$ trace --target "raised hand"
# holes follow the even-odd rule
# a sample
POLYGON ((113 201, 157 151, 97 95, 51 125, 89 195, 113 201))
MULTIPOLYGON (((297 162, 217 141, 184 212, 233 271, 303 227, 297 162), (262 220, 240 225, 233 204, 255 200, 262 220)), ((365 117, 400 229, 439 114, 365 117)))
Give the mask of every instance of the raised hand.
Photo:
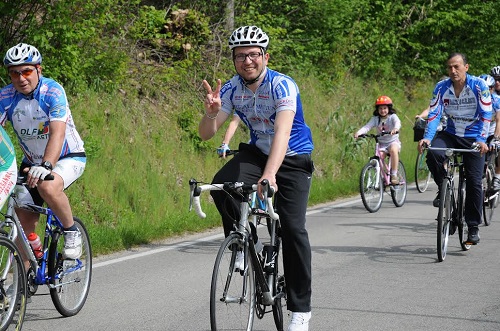
POLYGON ((207 116, 210 118, 217 116, 217 115, 221 108, 220 89, 221 91, 221 81, 219 78, 214 92, 209 83, 204 79, 202 83, 207 93, 204 104, 207 116))

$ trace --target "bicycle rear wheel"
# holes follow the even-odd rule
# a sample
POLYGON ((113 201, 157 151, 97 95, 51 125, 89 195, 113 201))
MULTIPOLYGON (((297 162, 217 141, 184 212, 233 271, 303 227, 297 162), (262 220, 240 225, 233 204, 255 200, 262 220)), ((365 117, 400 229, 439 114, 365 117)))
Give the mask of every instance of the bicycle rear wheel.
POLYGON ((212 331, 229 330, 244 330, 251 331, 253 325, 255 304, 256 300, 255 291, 255 276, 253 266, 249 257, 245 253, 245 271, 240 271, 234 270, 234 266, 237 252, 244 252, 244 242, 238 234, 233 233, 226 237, 219 250, 215 262, 212 276, 210 296, 210 319, 212 331))
POLYGON ((424 150, 422 154, 418 154, 416 159, 415 170, 415 179, 417 191, 421 193, 425 192, 428 187, 431 178, 431 174, 426 163, 427 150, 424 150))
POLYGON ((379 172, 377 168, 369 163, 367 163, 363 168, 360 175, 360 180, 359 185, 360 193, 363 204, 368 211, 372 213, 378 211, 381 206, 383 198, 384 185, 381 177, 379 172))
POLYGON ((483 219, 486 226, 490 225, 497 202, 498 196, 498 192, 493 192, 492 187, 492 182, 494 174, 494 169, 489 163, 485 170, 483 181, 483 219))
POLYGON ((91 246, 88 233, 82 221, 74 216, 74 221, 82 236, 82 253, 79 259, 64 259, 62 254, 64 247, 64 240, 61 240, 61 233, 58 231, 54 231, 49 248, 48 266, 49 284, 51 298, 58 312, 64 316, 71 316, 75 315, 83 308, 89 292, 91 280, 92 268, 92 259, 91 246))
POLYGON ((406 174, 405 169, 403 163, 399 160, 398 166, 398 170, 397 174, 399 181, 399 185, 391 185, 390 188, 392 200, 395 206, 398 207, 402 207, 405 202, 407 194, 407 187, 406 174))
POLYGON ((466 251, 470 249, 472 245, 466 243, 467 238, 468 234, 467 226, 465 222, 465 211, 466 183, 464 178, 464 180, 459 188, 460 191, 459 196, 459 200, 457 205, 458 213, 456 221, 457 221, 457 227, 460 244, 463 251, 466 251))
POLYGON ((450 182, 446 179, 444 179, 441 185, 440 196, 440 201, 437 222, 437 252, 439 263, 445 260, 446 255, 449 237, 450 227, 452 220, 452 204, 453 206, 451 195, 452 195, 450 182))
POLYGON ((0 238, 0 331, 11 330, 21 330, 26 310, 27 290, 27 279, 23 262, 16 245, 9 239, 2 236, 0 238))

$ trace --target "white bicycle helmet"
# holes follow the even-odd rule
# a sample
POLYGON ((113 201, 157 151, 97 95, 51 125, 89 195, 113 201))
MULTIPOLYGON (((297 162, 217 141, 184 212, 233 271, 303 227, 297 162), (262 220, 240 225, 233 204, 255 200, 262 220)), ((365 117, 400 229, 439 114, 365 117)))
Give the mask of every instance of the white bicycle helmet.
POLYGON ((229 39, 229 46, 232 51, 235 47, 244 46, 257 46, 263 48, 265 51, 267 48, 269 43, 269 39, 268 35, 259 28, 255 26, 243 26, 233 31, 229 39))
POLYGON ((37 64, 41 64, 42 60, 42 57, 40 53, 35 47, 24 43, 20 43, 15 46, 11 48, 7 51, 3 60, 4 65, 7 67, 26 64, 36 65, 37 64))
POLYGON ((495 85, 495 80, 491 75, 483 74, 479 76, 479 77, 485 81, 488 87, 494 87, 495 85))
POLYGON ((492 76, 500 76, 500 66, 496 66, 492 68, 490 74, 492 76))

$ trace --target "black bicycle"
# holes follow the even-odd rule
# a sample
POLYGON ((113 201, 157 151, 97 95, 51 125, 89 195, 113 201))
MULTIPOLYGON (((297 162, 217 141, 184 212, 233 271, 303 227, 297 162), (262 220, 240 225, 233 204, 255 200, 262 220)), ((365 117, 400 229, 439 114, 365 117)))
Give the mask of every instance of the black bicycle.
POLYGON ((427 149, 432 150, 444 150, 447 157, 444 166, 446 170, 446 174, 441 185, 440 192, 440 201, 437 222, 437 253, 439 262, 444 261, 447 251, 449 236, 454 234, 458 229, 458 235, 461 247, 463 251, 469 250, 472 244, 467 241, 467 229, 464 211, 465 210, 466 186, 465 169, 463 161, 463 153, 470 152, 478 152, 477 146, 473 145, 471 149, 440 148, 428 146, 427 149), (454 178, 456 170, 458 173, 458 184, 456 187, 454 178))
POLYGON ((210 318, 212 331, 227 330, 252 330, 255 315, 259 318, 272 311, 277 331, 283 331, 283 307, 286 303, 286 285, 279 256, 281 248, 281 229, 278 215, 274 210, 272 199, 274 192, 265 179, 259 184, 250 184, 239 182, 232 182, 221 184, 202 184, 191 178, 190 183, 191 198, 190 209, 194 207, 197 214, 203 218, 207 215, 201 210, 200 196, 203 191, 220 190, 225 192, 232 200, 236 195, 240 203, 240 219, 236 225, 236 229, 227 236, 221 245, 215 261, 212 277, 210 296, 210 318), (269 233, 269 242, 265 244, 261 254, 257 251, 255 243, 256 229, 258 225, 265 222, 269 233), (257 185, 261 185, 265 196, 261 201, 257 196, 257 185), (252 222, 256 227, 249 226, 252 222))
POLYGON ((482 184, 483 186, 483 219, 486 226, 490 225, 493 218, 494 211, 498 204, 499 198, 499 192, 494 190, 492 185, 495 174, 495 164, 500 148, 499 143, 494 143, 496 144, 491 144, 490 149, 486 157, 485 167, 484 171, 482 184))

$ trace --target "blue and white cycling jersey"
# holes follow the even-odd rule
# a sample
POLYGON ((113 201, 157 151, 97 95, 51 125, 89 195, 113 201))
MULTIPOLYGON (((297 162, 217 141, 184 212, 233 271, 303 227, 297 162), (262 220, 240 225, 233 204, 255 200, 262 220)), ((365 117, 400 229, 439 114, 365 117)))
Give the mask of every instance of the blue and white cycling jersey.
POLYGON ((72 117, 65 92, 62 86, 52 79, 41 76, 40 81, 36 89, 31 96, 27 97, 21 93, 17 92, 12 83, 0 90, 0 124, 4 127, 6 120, 10 121, 17 136, 24 154, 24 162, 31 164, 40 164, 46 148, 49 137, 49 125, 50 121, 62 121, 66 123, 66 133, 60 156, 62 158, 71 153, 84 153, 83 141, 76 130, 72 117))
POLYGON ((298 87, 292 78, 267 68, 264 80, 254 93, 246 86, 240 76, 236 75, 223 85, 221 91, 222 111, 230 115, 234 110, 250 130, 250 144, 255 145, 268 156, 274 135, 274 125, 276 114, 284 110, 291 110, 295 112, 291 133, 286 154, 288 156, 311 153, 314 147, 310 128, 305 124, 302 106, 298 87))
POLYGON ((498 94, 494 93, 491 94, 492 101, 492 105, 493 113, 492 118, 489 129, 489 136, 494 135, 494 134, 496 127, 497 122, 496 124, 495 116, 497 112, 500 112, 500 97, 498 94))
POLYGON ((490 123, 492 115, 492 103, 489 89, 484 80, 466 73, 466 80, 465 85, 459 96, 455 96, 453 85, 450 78, 438 82, 433 92, 433 97, 430 103, 430 108, 428 122, 423 139, 433 140, 435 134, 441 118, 444 114, 448 117, 446 125, 445 131, 459 137, 474 138, 476 142, 485 142, 488 135, 490 123))

